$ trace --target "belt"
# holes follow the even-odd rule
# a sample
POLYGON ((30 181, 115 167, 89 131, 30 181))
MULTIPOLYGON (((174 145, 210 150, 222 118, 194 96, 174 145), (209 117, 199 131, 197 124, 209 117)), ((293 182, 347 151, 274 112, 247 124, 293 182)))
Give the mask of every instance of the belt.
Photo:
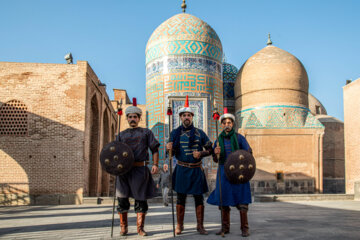
POLYGON ((177 164, 184 167, 191 168, 195 168, 199 167, 202 168, 202 161, 200 161, 196 163, 190 163, 177 160, 177 164))
POLYGON ((133 163, 133 167, 138 167, 145 166, 149 163, 145 161, 140 161, 142 162, 135 162, 133 163))

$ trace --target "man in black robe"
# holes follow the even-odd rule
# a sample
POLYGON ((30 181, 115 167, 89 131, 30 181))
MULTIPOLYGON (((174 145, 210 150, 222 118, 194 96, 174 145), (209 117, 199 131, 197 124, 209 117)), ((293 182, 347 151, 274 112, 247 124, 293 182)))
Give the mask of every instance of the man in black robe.
POLYGON ((120 217, 120 222, 121 230, 120 235, 123 236, 127 234, 128 228, 127 213, 130 207, 129 197, 134 198, 135 200, 135 211, 137 214, 137 231, 140 236, 146 236, 147 234, 144 228, 145 216, 148 209, 148 205, 147 200, 156 196, 156 187, 151 174, 154 174, 158 172, 158 168, 159 154, 158 149, 160 145, 150 129, 138 127, 142 113, 141 109, 136 106, 136 98, 132 101, 135 102, 134 106, 129 106, 125 111, 126 117, 130 127, 124 131, 120 132, 119 141, 127 144, 133 151, 135 160, 133 168, 127 173, 116 178, 117 183, 116 194, 118 201, 118 205, 117 209, 120 217), (149 161, 149 153, 148 149, 151 149, 153 162, 151 173, 147 165, 149 161))

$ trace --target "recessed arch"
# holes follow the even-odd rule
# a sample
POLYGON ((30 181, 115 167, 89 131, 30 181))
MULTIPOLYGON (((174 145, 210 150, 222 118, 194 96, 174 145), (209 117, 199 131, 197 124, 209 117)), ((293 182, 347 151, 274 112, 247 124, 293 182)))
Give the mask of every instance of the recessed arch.
POLYGON ((90 129, 90 152, 89 179, 89 187, 88 185, 89 192, 89 196, 97 196, 98 194, 98 179, 99 163, 98 159, 99 159, 99 133, 99 109, 98 100, 95 93, 91 100, 90 129))

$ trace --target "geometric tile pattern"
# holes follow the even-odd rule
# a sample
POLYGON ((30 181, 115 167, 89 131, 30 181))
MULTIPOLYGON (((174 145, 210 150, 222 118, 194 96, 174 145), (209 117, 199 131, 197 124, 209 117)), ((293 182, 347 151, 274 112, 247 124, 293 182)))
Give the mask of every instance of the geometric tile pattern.
POLYGON ((222 47, 220 39, 214 30, 206 23, 197 17, 187 14, 182 13, 174 16, 164 22, 154 31, 149 40, 146 47, 146 64, 153 60, 163 56, 185 54, 196 54, 208 57, 221 62, 222 58, 222 47))
POLYGON ((203 57, 199 57, 195 55, 190 56, 171 56, 171 57, 154 61, 147 65, 146 72, 146 77, 149 78, 161 74, 165 74, 164 71, 165 70, 164 66, 166 66, 166 73, 176 72, 180 72, 184 70, 190 69, 194 72, 199 73, 206 72, 206 73, 214 76, 219 79, 221 78, 222 68, 221 64, 216 61, 210 59, 206 59, 203 57))
POLYGON ((190 54, 197 54, 221 61, 222 57, 222 52, 221 48, 215 46, 209 43, 189 40, 176 40, 178 41, 167 42, 161 43, 153 47, 146 51, 146 63, 158 58, 169 55, 190 54))
POLYGON ((222 50, 221 42, 218 36, 212 27, 205 22, 198 18, 192 15, 188 14, 181 13, 174 16, 170 18, 161 24, 152 34, 147 43, 146 50, 154 46, 159 44, 161 42, 177 40, 193 40, 210 43, 215 46, 216 46, 222 50))
POLYGON ((234 65, 226 63, 223 63, 223 89, 224 103, 224 107, 228 107, 233 108, 235 107, 234 94, 234 87, 238 70, 234 65))
POLYGON ((313 116, 308 108, 298 106, 284 105, 274 105, 270 106, 266 106, 246 109, 236 113, 237 123, 240 128, 247 129, 287 129, 310 128, 319 128, 321 129, 325 127, 313 116))
POLYGON ((237 73, 238 71, 237 67, 234 66, 234 65, 227 63, 223 63, 223 81, 226 82, 235 82, 237 73))

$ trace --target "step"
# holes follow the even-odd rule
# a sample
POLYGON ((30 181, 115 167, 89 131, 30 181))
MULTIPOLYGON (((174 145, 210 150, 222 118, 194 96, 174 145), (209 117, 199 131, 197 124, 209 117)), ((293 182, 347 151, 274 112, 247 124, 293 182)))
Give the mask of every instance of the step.
MULTIPOLYGON (((84 197, 83 200, 83 204, 90 205, 99 204, 97 205, 106 204, 113 204, 114 198, 112 197, 84 197)), ((161 196, 158 196, 154 198, 148 200, 148 203, 162 203, 163 201, 161 196)), ((132 205, 134 204, 134 199, 130 198, 129 200, 132 205)), ((176 197, 174 197, 174 203, 176 203, 176 197)), ((168 197, 169 201, 170 201, 170 196, 168 197)), ((117 204, 117 200, 116 203, 114 204, 117 204)))
POLYGON ((292 201, 331 201, 335 200, 339 201, 342 200, 354 200, 354 194, 260 194, 254 196, 254 201, 257 202, 274 202, 279 201, 283 202, 292 201))

